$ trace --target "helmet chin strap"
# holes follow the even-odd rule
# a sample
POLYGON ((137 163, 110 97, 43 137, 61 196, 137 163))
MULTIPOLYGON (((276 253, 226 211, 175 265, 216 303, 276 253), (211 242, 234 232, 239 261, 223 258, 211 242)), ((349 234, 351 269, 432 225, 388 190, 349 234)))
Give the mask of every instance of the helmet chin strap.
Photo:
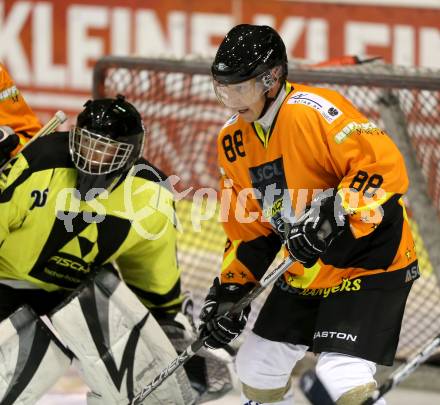
POLYGON ((276 94, 273 97, 269 97, 267 92, 264 94, 265 100, 263 107, 260 114, 256 120, 256 121, 262 118, 266 113, 270 107, 279 95, 280 91, 284 89, 284 85, 280 85, 278 90, 276 94))
POLYGON ((263 117, 269 108, 272 104, 276 97, 269 97, 268 98, 267 93, 264 94, 265 100, 265 101, 262 109, 260 114, 257 119, 258 120, 263 117))

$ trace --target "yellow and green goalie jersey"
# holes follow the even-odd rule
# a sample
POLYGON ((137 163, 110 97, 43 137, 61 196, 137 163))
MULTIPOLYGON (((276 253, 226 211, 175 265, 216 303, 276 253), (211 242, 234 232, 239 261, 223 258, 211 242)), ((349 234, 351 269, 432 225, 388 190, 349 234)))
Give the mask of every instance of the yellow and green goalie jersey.
POLYGON ((286 88, 277 98, 268 113, 264 115, 261 122, 248 123, 238 115, 232 116, 221 130, 218 139, 219 164, 222 172, 222 219, 228 239, 224 255, 221 277, 222 282, 245 283, 260 278, 276 255, 281 246, 283 218, 296 218, 318 193, 332 188, 341 195, 349 226, 343 234, 334 240, 325 253, 313 267, 306 269, 299 263, 294 263, 283 276, 289 285, 313 294, 319 289, 329 289, 333 292, 356 289, 369 286, 386 288, 418 278, 416 254, 402 198, 408 187, 408 180, 403 158, 389 136, 364 116, 343 97, 335 91, 287 83, 286 88), (269 122, 264 121, 269 114, 269 122))
POLYGON ((91 201, 82 201, 77 198, 75 187, 77 171, 70 158, 67 132, 57 132, 37 140, 22 152, 0 176, 0 282, 12 285, 18 281, 25 285, 50 291, 62 289, 75 289, 95 266, 115 261, 125 282, 149 308, 159 308, 166 311, 175 309, 180 303, 180 276, 176 259, 176 234, 172 192, 167 189, 163 174, 142 158, 110 193, 104 192, 91 201))

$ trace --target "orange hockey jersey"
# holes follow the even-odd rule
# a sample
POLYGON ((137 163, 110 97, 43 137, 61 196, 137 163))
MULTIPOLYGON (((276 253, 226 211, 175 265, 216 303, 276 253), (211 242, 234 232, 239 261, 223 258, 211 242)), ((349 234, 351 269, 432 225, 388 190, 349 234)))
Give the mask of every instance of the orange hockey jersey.
POLYGON ((0 126, 7 126, 13 129, 16 134, 20 137, 20 143, 12 154, 15 155, 28 140, 41 128, 41 124, 33 112, 24 99, 4 66, 0 62, 0 126))
POLYGON ((237 114, 231 117, 220 131, 218 139, 218 154, 221 173, 221 217, 228 239, 224 255, 221 276, 222 282, 246 283, 261 278, 281 247, 283 218, 297 216, 318 193, 331 188, 338 190, 344 201, 343 205, 350 225, 343 234, 334 240, 328 249, 313 267, 305 268, 299 263, 294 263, 284 275, 286 282, 306 295, 355 290, 371 287, 392 287, 418 278, 417 260, 412 237, 402 198, 408 187, 408 179, 402 156, 388 135, 365 117, 343 96, 332 90, 287 83, 285 93, 279 97, 279 108, 266 132, 258 122, 248 123, 237 114))

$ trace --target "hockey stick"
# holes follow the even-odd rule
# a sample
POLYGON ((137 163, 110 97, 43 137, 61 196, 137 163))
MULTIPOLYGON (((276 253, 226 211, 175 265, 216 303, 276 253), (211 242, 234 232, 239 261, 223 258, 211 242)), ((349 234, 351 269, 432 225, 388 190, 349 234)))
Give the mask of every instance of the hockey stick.
MULTIPOLYGON (((52 132, 61 124, 66 121, 67 117, 63 111, 57 111, 53 117, 29 140, 23 147, 20 152, 26 148, 39 137, 46 135, 52 132)), ((16 156, 13 156, 2 165, 0 169, 0 173, 1 173, 16 156)))
POLYGON ((423 347, 423 349, 410 360, 403 364, 391 374, 383 384, 373 393, 371 397, 364 401, 362 405, 372 405, 380 398, 394 387, 399 384, 405 379, 434 353, 434 351, 440 347, 440 333, 437 337, 423 347))
MULTIPOLYGON (((131 401, 128 405, 138 405, 142 403, 147 396, 164 382, 173 372, 184 364, 200 350, 204 345, 205 338, 203 339, 199 339, 194 342, 184 351, 179 355, 164 369, 154 378, 152 382, 145 386, 131 401)), ((253 301, 256 297, 260 295, 267 286, 271 284, 287 270, 295 261, 289 256, 279 265, 265 276, 243 297, 236 303, 231 308, 228 312, 231 314, 238 314, 253 301)))
POLYGON ((300 377, 299 384, 300 388, 302 392, 312 405, 335 405, 328 392, 314 370, 308 370, 300 377))
MULTIPOLYGON (((367 398, 361 405, 372 405, 394 387, 399 384, 432 355, 434 351, 440 347, 440 334, 437 337, 425 345, 420 352, 415 355, 414 357, 403 364, 393 372, 381 386, 375 390, 371 397, 367 398)), ((302 391, 311 404, 316 405, 332 405, 334 404, 327 390, 324 386, 322 382, 313 370, 308 370, 300 379, 300 387, 302 391)))

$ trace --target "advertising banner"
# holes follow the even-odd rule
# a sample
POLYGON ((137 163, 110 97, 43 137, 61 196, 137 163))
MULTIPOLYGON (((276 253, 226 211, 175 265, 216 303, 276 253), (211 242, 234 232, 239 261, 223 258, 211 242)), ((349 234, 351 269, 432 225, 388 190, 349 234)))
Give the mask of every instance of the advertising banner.
POLYGON ((42 1, 0 0, 0 59, 7 67, 30 104, 44 122, 56 109, 62 109, 71 115, 76 113, 90 94, 93 64, 104 55, 171 56, 177 58, 193 55, 213 56, 218 45, 225 34, 234 24, 242 22, 271 25, 279 31, 285 42, 290 58, 304 58, 317 62, 349 54, 364 55, 377 55, 394 64, 440 68, 440 8, 430 1, 412 2, 419 7, 410 7, 409 1, 369 1, 355 2, 267 0, 226 0, 219 2, 200 0, 49 0, 42 1))

